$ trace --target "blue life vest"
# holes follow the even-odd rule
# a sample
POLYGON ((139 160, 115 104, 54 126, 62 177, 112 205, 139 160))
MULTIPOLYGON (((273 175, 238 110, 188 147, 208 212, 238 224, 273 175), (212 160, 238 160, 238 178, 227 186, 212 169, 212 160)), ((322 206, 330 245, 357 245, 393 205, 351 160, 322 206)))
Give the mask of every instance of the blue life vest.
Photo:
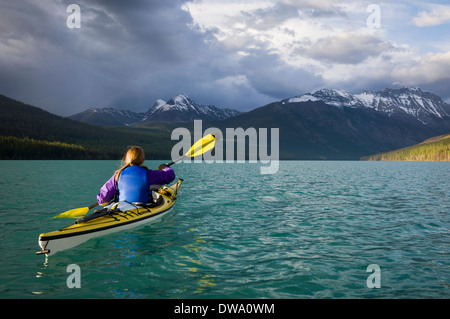
POLYGON ((147 203, 148 199, 149 191, 149 187, 147 175, 147 169, 139 166, 129 166, 121 172, 119 178, 118 183, 119 197, 119 201, 125 201, 130 203, 137 202, 147 203))

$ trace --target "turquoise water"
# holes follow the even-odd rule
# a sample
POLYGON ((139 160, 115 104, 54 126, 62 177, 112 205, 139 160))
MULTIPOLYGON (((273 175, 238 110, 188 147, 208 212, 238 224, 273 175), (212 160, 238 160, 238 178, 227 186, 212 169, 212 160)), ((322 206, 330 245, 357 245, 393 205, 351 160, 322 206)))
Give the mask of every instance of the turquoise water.
MULTIPOLYGON (((175 209, 159 222, 92 240, 75 248, 49 257, 36 255, 38 234, 58 229, 71 223, 70 219, 50 219, 55 215, 66 210, 91 204, 102 185, 121 164, 117 161, 0 161, 0 188, 4 199, 0 205, 1 226, 0 298, 306 298, 450 298, 450 272, 449 239, 450 217, 450 163, 394 162, 324 162, 282 161, 276 175, 260 175, 260 164, 181 163, 175 166, 177 177, 185 179, 175 209), (67 266, 76 263, 81 269, 81 288, 68 288, 66 282, 69 275, 67 266), (366 281, 372 273, 366 271, 371 263, 380 266, 380 288, 368 288, 366 281)), ((157 167, 159 162, 145 162, 149 167, 157 167)))

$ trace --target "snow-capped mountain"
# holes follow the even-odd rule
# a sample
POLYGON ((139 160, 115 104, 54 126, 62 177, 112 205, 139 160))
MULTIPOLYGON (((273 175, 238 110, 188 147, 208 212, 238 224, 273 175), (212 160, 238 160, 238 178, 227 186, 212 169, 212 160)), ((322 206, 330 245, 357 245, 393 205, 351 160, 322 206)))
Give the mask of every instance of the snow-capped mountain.
POLYGON ((195 119, 208 120, 221 120, 240 114, 239 111, 228 109, 220 109, 212 105, 207 105, 207 106, 198 104, 192 100, 185 94, 181 94, 174 97, 167 102, 161 100, 157 100, 152 109, 147 112, 149 121, 190 121, 195 119))
POLYGON ((387 89, 376 93, 367 91, 360 94, 351 94, 345 91, 331 90, 322 90, 271 103, 253 110, 220 122, 218 126, 220 129, 229 128, 270 127, 279 129, 279 142, 280 158, 312 160, 321 159, 337 159, 341 160, 358 159, 368 154, 376 154, 417 144, 431 137, 450 133, 450 112, 449 105, 443 102, 441 98, 417 89, 387 89))
POLYGON ((355 108, 370 108, 388 115, 408 115, 412 116, 424 124, 429 124, 433 117, 443 118, 444 117, 450 117, 450 105, 446 103, 438 96, 429 92, 425 92, 418 88, 387 89, 377 92, 365 91, 359 94, 352 94, 344 90, 337 90, 323 89, 313 93, 309 93, 283 100, 282 103, 294 103, 310 101, 321 101, 327 104, 336 106, 340 108, 346 107, 355 108))
MULTIPOLYGON (((344 90, 321 89, 313 93, 308 93, 283 100, 280 104, 288 104, 312 101, 319 101, 339 108, 370 109, 374 110, 390 117, 400 117, 409 120, 416 120, 425 125, 441 125, 439 119, 450 119, 450 105, 446 103, 438 96, 429 92, 425 92, 418 88, 388 89, 379 92, 367 91, 357 94, 352 94, 344 90)), ((222 120, 239 115, 239 111, 228 109, 220 109, 212 105, 200 105, 184 94, 180 94, 167 101, 158 98, 146 113, 140 113, 110 108, 93 108, 69 117, 72 119, 96 125, 129 126, 148 121, 179 122, 197 119, 206 120, 222 120)))
POLYGON ((119 110, 112 108, 91 108, 83 112, 71 116, 68 118, 87 123, 97 125, 122 126, 130 126, 149 121, 179 122, 184 121, 191 121, 195 119, 208 120, 222 120, 240 114, 240 112, 232 109, 220 109, 212 105, 207 106, 198 104, 192 100, 185 94, 181 94, 174 97, 167 102, 159 98, 148 111, 144 113, 138 113, 126 110, 119 110))

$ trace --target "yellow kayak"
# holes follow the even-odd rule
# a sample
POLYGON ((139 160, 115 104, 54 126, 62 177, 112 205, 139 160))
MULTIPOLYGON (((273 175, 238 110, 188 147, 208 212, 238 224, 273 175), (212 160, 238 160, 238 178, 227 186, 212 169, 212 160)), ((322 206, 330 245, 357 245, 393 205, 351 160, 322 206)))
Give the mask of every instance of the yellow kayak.
POLYGON ((36 254, 45 254, 49 256, 61 251, 72 248, 89 240, 89 239, 136 227, 156 220, 168 213, 173 207, 177 199, 177 194, 183 180, 181 179, 175 183, 167 187, 165 186, 155 191, 157 198, 155 203, 143 205, 134 203, 132 204, 125 202, 114 203, 97 212, 79 219, 73 224, 56 231, 40 234, 38 243, 41 248, 36 254))

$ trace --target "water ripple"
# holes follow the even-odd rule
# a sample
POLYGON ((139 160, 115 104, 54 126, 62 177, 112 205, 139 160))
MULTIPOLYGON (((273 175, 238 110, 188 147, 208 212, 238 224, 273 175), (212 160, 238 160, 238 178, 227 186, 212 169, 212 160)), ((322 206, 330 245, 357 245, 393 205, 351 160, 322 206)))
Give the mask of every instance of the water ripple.
POLYGON ((113 161, 51 162, 41 161, 31 162, 7 162, 2 165, 2 190, 8 189, 14 205, 4 203, 0 206, 2 254, 9 257, 1 263, 1 295, 5 297, 34 298, 448 298, 450 278, 449 255, 450 204, 448 200, 450 175, 450 163, 326 162, 281 162, 279 172, 274 175, 259 175, 259 164, 181 164, 176 166, 177 175, 185 180, 175 210, 162 221, 133 230, 92 240, 72 250, 56 255, 42 264, 34 254, 38 233, 63 226, 64 221, 49 218, 64 208, 75 207, 93 196, 119 163, 113 161), (69 290, 65 285, 67 264, 76 263, 82 268, 83 290, 69 290), (381 289, 369 289, 365 283, 369 274, 366 270, 371 263, 381 267, 381 289), (87 185, 73 194, 62 193, 72 172, 77 185, 87 185), (26 170, 40 172, 39 176, 25 174, 26 170))

